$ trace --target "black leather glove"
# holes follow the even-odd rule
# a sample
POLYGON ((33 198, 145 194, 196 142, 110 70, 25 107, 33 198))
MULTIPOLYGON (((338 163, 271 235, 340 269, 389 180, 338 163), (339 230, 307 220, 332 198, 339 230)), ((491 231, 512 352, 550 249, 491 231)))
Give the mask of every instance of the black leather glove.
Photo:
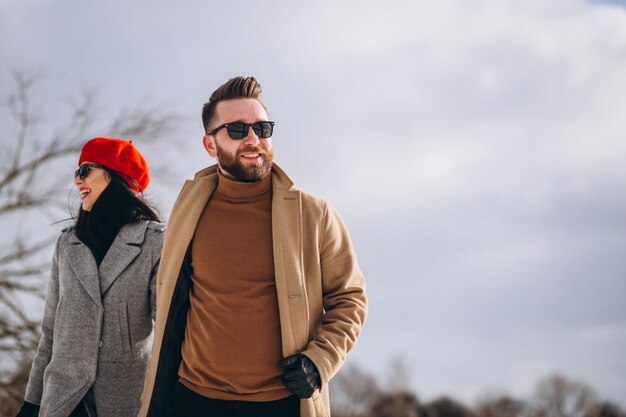
POLYGON ((35 404, 31 403, 25 401, 16 417, 38 417, 40 406, 35 404))
POLYGON ((278 366, 285 369, 282 380, 287 389, 300 398, 310 398, 313 394, 321 385, 321 381, 319 373, 316 367, 310 359, 304 355, 296 354, 283 359, 278 362, 278 366))

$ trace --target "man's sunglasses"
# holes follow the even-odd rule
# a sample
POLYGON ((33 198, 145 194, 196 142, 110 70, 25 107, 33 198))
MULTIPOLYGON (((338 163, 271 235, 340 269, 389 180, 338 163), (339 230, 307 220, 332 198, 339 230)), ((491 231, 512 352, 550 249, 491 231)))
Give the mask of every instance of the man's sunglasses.
POLYGON ((92 167, 100 168, 102 169, 106 169, 104 166, 96 164, 82 164, 74 173, 74 178, 78 177, 82 180, 84 180, 89 174, 92 167))
POLYGON ((248 136, 249 128, 250 126, 259 138, 267 139, 271 137, 273 133, 274 122, 270 121, 261 121, 249 124, 241 122, 235 122, 224 124, 207 133, 210 135, 214 135, 223 128, 226 128, 228 134, 231 139, 238 140, 242 139, 248 136))

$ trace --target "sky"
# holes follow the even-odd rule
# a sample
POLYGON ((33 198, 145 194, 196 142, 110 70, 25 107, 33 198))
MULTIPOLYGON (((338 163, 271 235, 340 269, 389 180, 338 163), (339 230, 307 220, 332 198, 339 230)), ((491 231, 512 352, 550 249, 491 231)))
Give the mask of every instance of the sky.
MULTIPOLYGON (((99 113, 105 117, 140 102, 152 102, 181 115, 165 149, 145 154, 148 160, 171 168, 168 181, 153 181, 149 194, 167 217, 182 181, 213 162, 202 147, 201 107, 214 89, 234 75, 253 75, 262 83, 264 100, 276 125, 273 139, 277 161, 301 189, 328 200, 341 214, 350 231, 368 287, 370 311, 365 330, 347 361, 385 379, 398 359, 407 367, 411 389, 424 401, 447 394, 471 404, 488 391, 530 398, 538 381, 555 372, 591 385, 601 397, 626 407, 626 170, 626 1, 541 0, 335 1, 180 1, 175 4, 165 1, 0 0, 0 93, 3 99, 11 93, 11 72, 17 70, 40 74, 37 90, 40 106, 53 114, 41 126, 54 125, 56 112, 84 89, 97 92, 99 113)), ((0 116, 6 133, 13 123, 4 111, 0 116)))

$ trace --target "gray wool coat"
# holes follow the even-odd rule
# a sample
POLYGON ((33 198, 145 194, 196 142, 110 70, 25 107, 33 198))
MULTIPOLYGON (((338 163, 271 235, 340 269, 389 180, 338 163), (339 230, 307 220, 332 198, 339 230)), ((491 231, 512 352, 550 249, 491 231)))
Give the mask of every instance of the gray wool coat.
POLYGON ((123 226, 98 268, 90 249, 80 241, 72 228, 63 231, 56 244, 42 324, 42 335, 32 366, 24 400, 41 406, 39 417, 67 417, 91 388, 93 392, 98 417, 123 417, 137 415, 145 373, 152 345, 156 298, 156 276, 159 263, 165 225, 151 221, 141 221, 123 226))

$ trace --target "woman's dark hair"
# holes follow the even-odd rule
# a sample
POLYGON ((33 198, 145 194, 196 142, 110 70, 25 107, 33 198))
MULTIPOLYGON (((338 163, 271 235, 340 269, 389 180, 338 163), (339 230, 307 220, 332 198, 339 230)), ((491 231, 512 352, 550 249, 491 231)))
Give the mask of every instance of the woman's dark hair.
POLYGON ((81 206, 76 220, 75 229, 78 238, 90 248, 99 266, 118 233, 124 225, 142 220, 148 220, 161 221, 157 211, 153 205, 146 201, 143 195, 135 193, 121 176, 114 171, 106 169, 112 179, 94 204, 90 212, 84 211, 81 206))

